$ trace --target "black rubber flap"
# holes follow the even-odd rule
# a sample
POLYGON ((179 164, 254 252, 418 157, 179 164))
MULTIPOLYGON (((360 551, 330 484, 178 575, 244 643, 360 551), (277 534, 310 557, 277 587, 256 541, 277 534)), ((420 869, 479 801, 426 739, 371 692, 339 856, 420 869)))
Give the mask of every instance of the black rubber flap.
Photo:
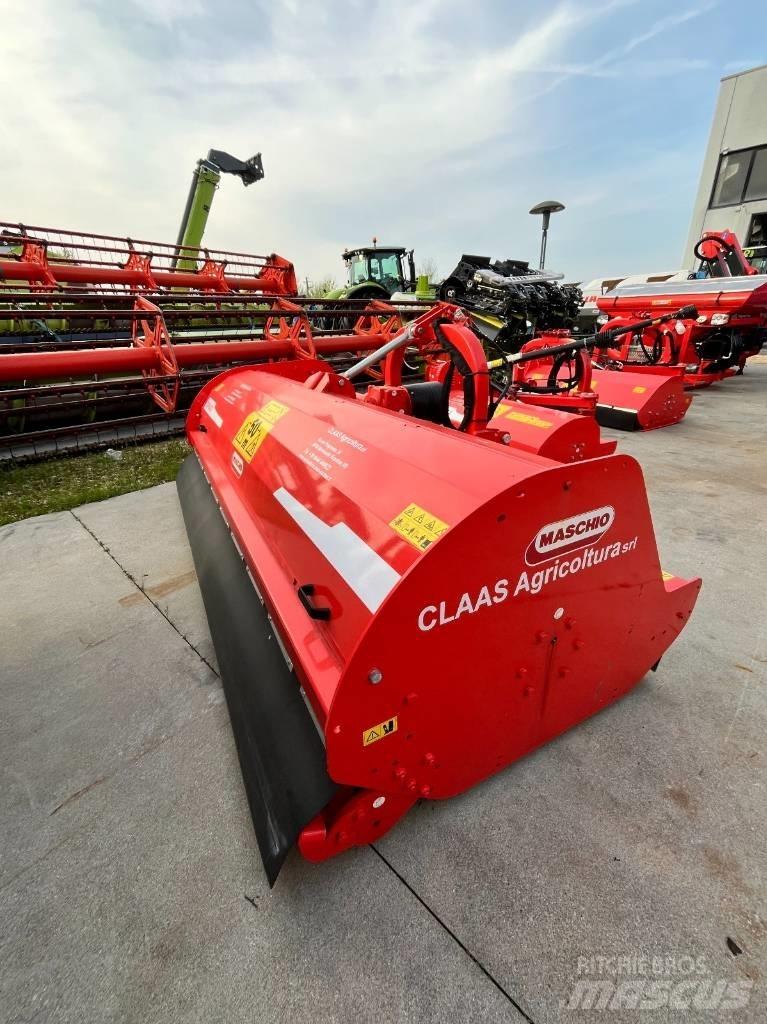
POLYGON ((195 455, 184 462, 177 479, 178 491, 220 671, 259 848, 270 886, 274 884, 282 864, 304 826, 329 802, 337 788, 327 774, 325 748, 301 694, 296 676, 288 666, 266 612, 247 573, 195 455))
POLYGON ((597 404, 595 413, 597 422, 602 426, 610 427, 617 429, 631 431, 639 429, 638 413, 636 411, 618 408, 611 406, 597 404))

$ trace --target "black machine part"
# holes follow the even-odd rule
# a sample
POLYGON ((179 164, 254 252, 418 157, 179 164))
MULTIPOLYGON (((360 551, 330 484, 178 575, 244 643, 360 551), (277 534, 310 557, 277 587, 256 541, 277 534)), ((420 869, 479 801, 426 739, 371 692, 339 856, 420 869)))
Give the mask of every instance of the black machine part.
POLYGON ((245 187, 264 178, 264 172, 261 154, 257 153, 246 161, 242 161, 225 152, 211 149, 208 154, 207 161, 215 166, 219 171, 240 177, 245 187))
POLYGON ((299 681, 286 659, 272 623, 234 543, 195 454, 184 462, 177 479, 177 488, 221 676, 257 840, 270 886, 274 883, 284 861, 303 827, 326 806, 338 789, 327 774, 324 744, 301 694, 299 681))
POLYGON ((492 260, 488 257, 465 254, 440 287, 440 298, 458 304, 480 316, 485 315, 504 321, 506 325, 496 340, 508 350, 516 351, 530 335, 528 321, 538 330, 571 327, 577 318, 583 298, 578 286, 560 284, 558 278, 562 275, 531 269, 527 262, 516 260, 492 260))

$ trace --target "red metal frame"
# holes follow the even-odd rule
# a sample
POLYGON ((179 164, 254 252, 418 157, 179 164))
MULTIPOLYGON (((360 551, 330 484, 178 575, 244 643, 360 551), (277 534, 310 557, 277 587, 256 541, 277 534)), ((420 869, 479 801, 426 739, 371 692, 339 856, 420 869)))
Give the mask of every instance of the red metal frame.
MULTIPOLYGON (((546 412, 534 412, 525 406, 531 404, 514 392, 498 403, 498 393, 491 390, 485 351, 474 333, 459 326, 450 337, 474 378, 480 404, 475 404, 475 409, 481 408, 481 414, 475 413, 475 421, 468 432, 561 462, 574 462, 612 453, 616 447, 616 441, 602 441, 598 424, 592 417, 580 415, 580 411, 552 405, 546 406, 546 412)), ((411 414, 412 410, 408 394, 400 387, 405 350, 396 350, 387 357, 384 373, 385 389, 370 387, 367 400, 391 409, 411 414)), ((416 340, 419 353, 425 364, 426 381, 445 383, 451 362, 444 354, 444 346, 431 329, 427 330, 416 340)), ((455 427, 462 422, 465 413, 464 376, 455 371, 450 386, 449 409, 451 421, 455 427)), ((436 313, 435 320, 444 314, 436 313)))
POLYGON ((134 305, 135 311, 148 314, 133 320, 132 339, 135 348, 155 350, 158 364, 142 372, 147 384, 148 391, 159 408, 168 413, 173 412, 176 408, 180 386, 178 361, 161 311, 158 307, 141 296, 137 296, 134 305), (176 378, 171 382, 167 381, 168 377, 176 378))
MULTIPOLYGON (((91 310, 45 309, 45 317, 54 320, 85 317, 95 320, 132 320, 132 347, 75 348, 51 351, 23 350, 0 354, 0 382, 44 380, 53 378, 140 372, 150 380, 157 376, 168 377, 192 367, 240 362, 298 358, 312 360, 319 356, 372 352, 402 327, 399 314, 391 307, 379 302, 370 305, 370 315, 358 317, 353 333, 315 337, 304 307, 280 298, 274 299, 271 312, 265 317, 263 335, 241 340, 209 341, 175 343, 168 329, 164 310, 144 296, 135 296, 132 310, 95 307, 91 310), (383 318, 381 330, 373 329, 368 321, 383 318)), ((158 405, 166 411, 168 392, 153 393, 158 405)), ((21 316, 28 317, 39 314, 24 310, 21 316)))
POLYGON ((279 340, 289 342, 296 358, 316 359, 317 353, 312 333, 312 329, 304 308, 300 306, 283 299, 274 299, 272 306, 275 315, 269 317, 265 322, 263 330, 264 337, 269 340, 279 340))
POLYGON ((401 313, 389 303, 378 300, 371 300, 366 306, 364 311, 357 320, 354 327, 355 334, 370 337, 376 337, 381 345, 403 328, 401 313))
MULTIPOLYGON (((512 397, 528 404, 588 415, 594 415, 598 397, 592 386, 592 361, 587 349, 579 349, 574 352, 575 371, 580 381, 575 388, 555 394, 543 392, 537 393, 529 388, 547 384, 553 364, 553 358, 548 356, 515 365, 513 369, 512 397)), ((526 353, 561 344, 572 336, 568 330, 558 329, 542 332, 521 347, 520 352, 526 353)))
POLYGON ((130 291, 152 291, 183 288, 206 293, 225 294, 238 291, 288 296, 297 295, 297 282, 293 264, 279 255, 260 256, 229 251, 187 247, 55 228, 29 227, 16 223, 0 222, 0 241, 19 249, 18 253, 0 257, 0 279, 28 282, 33 290, 60 286, 107 286, 130 291), (195 262, 197 270, 177 269, 178 260, 195 262))
POLYGON ((721 232, 709 231, 704 233, 695 248, 696 255, 716 266, 718 272, 714 276, 720 276, 725 277, 743 275, 748 276, 759 273, 748 261, 737 237, 731 230, 726 229, 721 232), (734 256, 737 264, 738 271, 735 275, 727 256, 734 256))

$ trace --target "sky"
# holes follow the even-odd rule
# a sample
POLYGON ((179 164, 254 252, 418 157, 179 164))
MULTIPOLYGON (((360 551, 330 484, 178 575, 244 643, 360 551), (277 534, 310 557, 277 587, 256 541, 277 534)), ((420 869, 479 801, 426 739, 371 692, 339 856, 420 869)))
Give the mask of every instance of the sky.
POLYGON ((572 280, 679 268, 721 76, 767 62, 767 4, 753 0, 588 0, 473 0, 217 0, 34 0, 0 0, 3 165, 1 220, 174 242, 195 162, 214 147, 244 158, 262 152, 266 177, 246 190, 236 178, 222 178, 204 238, 211 247, 280 254, 292 260, 301 278, 344 277, 341 251, 371 241, 415 247, 417 260, 430 257, 445 276, 464 252, 537 261, 541 221, 527 212, 539 200, 559 199, 567 208, 552 219, 547 266, 572 280))

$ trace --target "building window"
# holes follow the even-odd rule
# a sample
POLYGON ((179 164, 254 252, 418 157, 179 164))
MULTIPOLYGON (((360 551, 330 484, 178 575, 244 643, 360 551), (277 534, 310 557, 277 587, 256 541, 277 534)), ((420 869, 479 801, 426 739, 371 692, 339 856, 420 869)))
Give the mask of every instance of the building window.
POLYGON ((767 198, 767 146, 763 146, 730 152, 721 156, 709 207, 713 208, 737 205, 743 202, 767 198))
POLYGON ((767 247, 767 214, 756 214, 752 217, 746 242, 746 246, 767 247))
POLYGON ((757 150, 755 149, 749 176, 745 190, 745 200, 748 201, 767 197, 767 146, 757 150))

